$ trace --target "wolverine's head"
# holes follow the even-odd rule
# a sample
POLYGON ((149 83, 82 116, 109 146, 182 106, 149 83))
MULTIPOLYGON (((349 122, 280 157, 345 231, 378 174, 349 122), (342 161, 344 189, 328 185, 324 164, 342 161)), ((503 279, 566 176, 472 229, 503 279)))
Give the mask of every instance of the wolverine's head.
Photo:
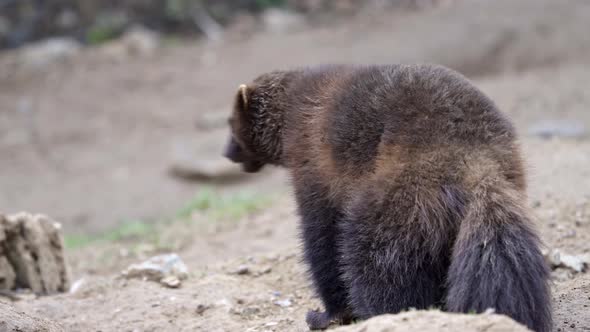
POLYGON ((228 122, 229 122, 231 132, 229 141, 224 154, 225 157, 236 163, 241 163, 244 171, 251 173, 258 172, 265 165, 262 156, 257 156, 253 141, 251 117, 248 113, 248 102, 250 91, 247 85, 242 84, 239 88, 234 101, 233 110, 228 122))
POLYGON ((281 133, 283 126, 283 100, 285 96, 286 84, 291 79, 293 72, 276 71, 260 76, 248 85, 240 85, 234 99, 233 110, 229 120, 231 131, 230 139, 225 151, 224 156, 236 163, 241 163, 244 171, 253 173, 259 171, 266 164, 281 165, 282 144, 281 133))

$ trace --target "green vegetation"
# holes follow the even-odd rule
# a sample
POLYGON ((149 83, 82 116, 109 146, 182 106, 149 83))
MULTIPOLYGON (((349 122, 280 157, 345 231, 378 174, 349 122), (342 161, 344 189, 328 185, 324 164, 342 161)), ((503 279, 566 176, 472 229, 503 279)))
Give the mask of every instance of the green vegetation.
POLYGON ((195 212, 203 213, 212 220, 229 219, 236 220, 253 213, 259 210, 270 203, 270 198, 250 193, 244 192, 232 195, 223 196, 209 189, 204 189, 197 193, 177 214, 177 218, 185 220, 190 220, 190 216, 195 212))
POLYGON ((107 27, 94 27, 89 29, 86 35, 86 41, 91 45, 95 45, 100 44, 113 39, 118 35, 116 31, 107 27))
POLYGON ((156 229, 156 225, 139 220, 131 220, 129 221, 123 221, 120 226, 104 233, 95 236, 85 235, 64 235, 64 241, 65 247, 69 249, 84 247, 85 246, 95 242, 117 242, 125 240, 146 239, 151 239, 155 233, 156 229))
POLYGON ((166 246, 162 242, 162 226, 171 224, 181 221, 188 224, 194 224, 193 214, 201 214, 207 222, 235 221, 259 211, 272 202, 271 197, 247 192, 242 192, 234 194, 223 195, 209 188, 199 190, 192 199, 176 212, 175 216, 166 221, 158 222, 148 222, 141 220, 129 220, 121 222, 120 226, 101 234, 92 236, 88 235, 66 234, 64 238, 64 244, 67 249, 81 248, 93 243, 107 243, 129 241, 140 241, 149 243, 160 249, 166 246))
POLYGON ((119 36, 124 30, 129 21, 125 14, 114 12, 104 12, 97 16, 94 23, 86 32, 86 40, 89 44, 94 45, 106 42, 119 36))

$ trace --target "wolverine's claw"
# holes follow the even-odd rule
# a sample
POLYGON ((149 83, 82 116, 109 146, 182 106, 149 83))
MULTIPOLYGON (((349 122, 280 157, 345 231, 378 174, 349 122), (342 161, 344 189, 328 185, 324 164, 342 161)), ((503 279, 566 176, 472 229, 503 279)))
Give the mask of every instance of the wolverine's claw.
POLYGON ((346 325, 350 324, 354 318, 350 313, 334 316, 330 315, 326 312, 322 312, 317 310, 309 310, 306 316, 306 321, 310 330, 322 330, 327 329, 331 322, 335 322, 346 325))
POLYGON ((323 330, 327 329, 330 324, 331 319, 327 312, 322 312, 315 310, 309 310, 306 316, 306 321, 310 330, 323 330))

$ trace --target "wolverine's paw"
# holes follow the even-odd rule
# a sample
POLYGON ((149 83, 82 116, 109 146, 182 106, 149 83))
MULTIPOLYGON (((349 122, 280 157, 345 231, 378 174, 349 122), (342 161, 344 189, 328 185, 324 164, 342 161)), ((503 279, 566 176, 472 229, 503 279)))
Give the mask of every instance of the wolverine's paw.
POLYGON ((309 310, 306 316, 306 321, 310 330, 323 330, 327 329, 332 322, 343 324, 350 324, 354 319, 351 314, 346 314, 334 316, 329 315, 327 312, 323 312, 316 310, 309 310))
POLYGON ((322 312, 315 310, 309 310, 306 316, 306 321, 310 330, 324 330, 328 328, 332 319, 327 312, 322 312))

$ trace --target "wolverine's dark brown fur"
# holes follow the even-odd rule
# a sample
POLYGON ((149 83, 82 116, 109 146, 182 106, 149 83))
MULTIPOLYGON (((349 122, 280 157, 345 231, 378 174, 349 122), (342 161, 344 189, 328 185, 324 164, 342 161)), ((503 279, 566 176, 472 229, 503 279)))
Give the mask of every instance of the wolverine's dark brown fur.
POLYGON ((525 207, 525 177, 514 128, 490 100, 459 74, 439 66, 421 65, 411 66, 393 65, 389 66, 334 66, 268 73, 239 89, 231 119, 232 137, 226 154, 232 160, 243 163, 245 171, 257 171, 266 164, 280 165, 290 169, 302 220, 301 227, 305 255, 315 287, 325 306, 326 312, 309 312, 307 320, 312 329, 326 328, 332 320, 347 321, 405 309, 438 306, 456 312, 481 311, 492 308, 517 320, 537 331, 550 331, 551 315, 548 273, 525 207))

